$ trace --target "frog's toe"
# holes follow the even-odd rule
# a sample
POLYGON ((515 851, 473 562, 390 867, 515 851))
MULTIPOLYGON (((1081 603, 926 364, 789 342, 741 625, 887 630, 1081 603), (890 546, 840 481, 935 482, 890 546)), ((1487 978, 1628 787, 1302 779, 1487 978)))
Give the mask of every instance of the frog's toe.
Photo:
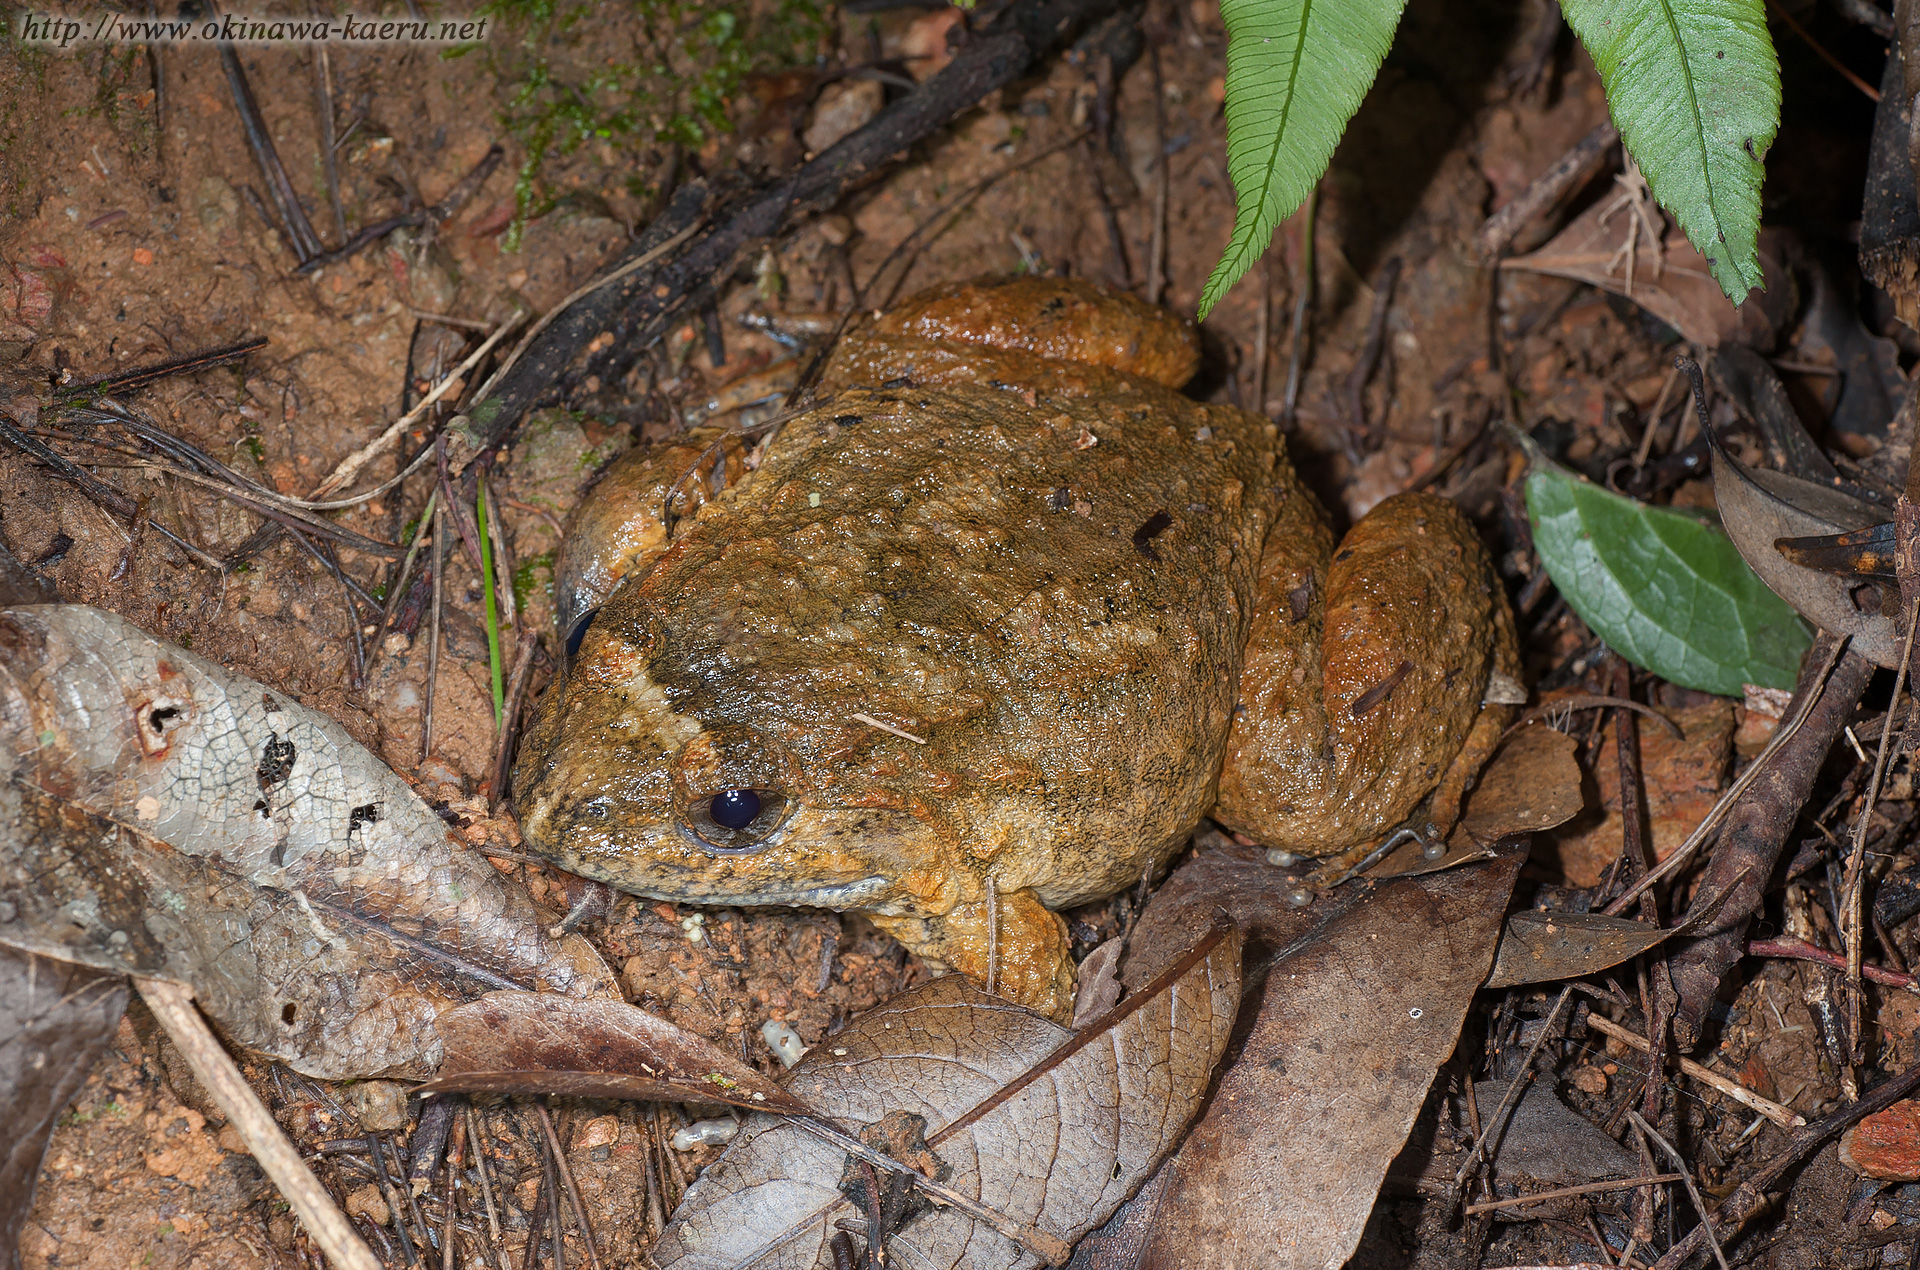
POLYGON ((1031 890, 994 894, 960 905, 940 917, 889 918, 875 915, 873 921, 931 964, 965 974, 997 994, 1063 1023, 1071 1017, 1075 991, 1076 971, 1064 920, 1044 907, 1031 890))

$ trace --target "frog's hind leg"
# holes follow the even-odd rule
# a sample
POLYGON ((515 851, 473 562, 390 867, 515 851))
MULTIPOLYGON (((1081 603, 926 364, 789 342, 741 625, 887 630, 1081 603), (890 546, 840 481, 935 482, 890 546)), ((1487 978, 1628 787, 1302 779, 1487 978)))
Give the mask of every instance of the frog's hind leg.
POLYGON ((1264 595, 1254 617, 1215 818, 1267 845, 1311 856, 1361 855, 1433 794, 1428 813, 1445 832, 1465 790, 1504 726, 1507 708, 1483 704, 1494 671, 1514 677, 1519 661, 1507 599, 1472 527, 1448 500, 1408 493, 1385 501, 1353 528, 1323 567, 1293 564, 1307 554, 1282 523, 1270 536, 1263 559, 1262 584, 1299 576, 1285 594, 1264 595))
POLYGON ((745 474, 743 439, 722 428, 697 428, 668 443, 630 450, 611 464, 569 517, 555 573, 555 623, 572 653, 592 616, 623 578, 646 571, 667 548, 669 525, 665 510, 668 491, 674 491, 674 519, 685 519, 745 474))

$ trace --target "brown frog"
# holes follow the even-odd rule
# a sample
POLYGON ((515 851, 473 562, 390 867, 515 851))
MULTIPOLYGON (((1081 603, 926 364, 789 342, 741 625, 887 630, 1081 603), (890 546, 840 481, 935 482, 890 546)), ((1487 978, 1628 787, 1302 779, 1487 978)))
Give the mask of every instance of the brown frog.
POLYGON ((1491 676, 1518 674, 1510 610, 1477 537, 1448 501, 1423 494, 1389 498, 1338 543, 1268 420, 1178 394, 1199 361, 1193 329, 1168 313, 1076 280, 1019 279, 941 286, 855 328, 831 356, 817 404, 784 424, 750 466, 739 441, 716 430, 621 459, 580 507, 560 571, 559 616, 571 654, 523 746, 513 784, 527 842, 565 867, 640 895, 702 903, 861 910, 914 951, 1056 1016, 1071 1003, 1074 974, 1060 908, 1116 894, 1168 860, 1206 814, 1269 845, 1316 857, 1361 851, 1417 811, 1445 825, 1504 724, 1505 709, 1482 705, 1491 676), (676 485, 673 527, 661 510, 676 485))

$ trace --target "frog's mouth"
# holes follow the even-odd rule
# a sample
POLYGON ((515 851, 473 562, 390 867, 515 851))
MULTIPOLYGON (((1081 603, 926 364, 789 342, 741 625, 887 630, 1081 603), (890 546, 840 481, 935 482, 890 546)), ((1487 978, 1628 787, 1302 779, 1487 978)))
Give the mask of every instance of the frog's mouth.
POLYGON ((654 892, 643 889, 636 892, 651 898, 698 904, 704 900, 729 906, 748 907, 806 907, 842 910, 873 907, 869 902, 893 886, 889 879, 879 876, 871 876, 850 882, 809 887, 775 885, 744 892, 723 886, 707 887, 691 882, 654 892))

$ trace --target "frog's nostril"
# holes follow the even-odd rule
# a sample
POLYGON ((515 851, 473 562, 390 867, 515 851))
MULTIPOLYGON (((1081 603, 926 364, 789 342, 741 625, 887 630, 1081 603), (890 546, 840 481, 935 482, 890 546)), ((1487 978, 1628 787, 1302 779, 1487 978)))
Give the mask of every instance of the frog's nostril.
POLYGON ((757 792, 751 789, 729 789, 716 794, 711 801, 709 813, 714 822, 727 829, 738 830, 746 828, 761 814, 762 800, 757 792))

